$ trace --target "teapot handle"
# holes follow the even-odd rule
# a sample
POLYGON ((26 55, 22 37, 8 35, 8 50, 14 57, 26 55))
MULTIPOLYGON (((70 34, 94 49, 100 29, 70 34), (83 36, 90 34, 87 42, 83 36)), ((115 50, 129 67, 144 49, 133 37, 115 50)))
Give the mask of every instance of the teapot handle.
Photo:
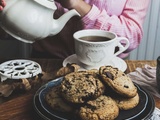
POLYGON ((54 2, 54 0, 33 0, 36 2, 43 6, 44 6, 50 9, 56 10, 57 8, 57 7, 54 2))

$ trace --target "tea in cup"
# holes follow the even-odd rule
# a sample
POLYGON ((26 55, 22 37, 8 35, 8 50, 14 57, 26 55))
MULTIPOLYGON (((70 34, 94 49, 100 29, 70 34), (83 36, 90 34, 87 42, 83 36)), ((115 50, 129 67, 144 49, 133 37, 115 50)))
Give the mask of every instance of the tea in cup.
POLYGON ((97 68, 101 66, 105 65, 115 57, 125 51, 129 46, 129 41, 127 38, 123 37, 119 37, 113 32, 106 31, 102 30, 92 29, 88 29, 86 30, 82 30, 75 32, 73 36, 75 41, 75 54, 77 55, 77 59, 81 62, 84 68, 87 69, 97 68), (117 46, 120 49, 116 50, 117 46))

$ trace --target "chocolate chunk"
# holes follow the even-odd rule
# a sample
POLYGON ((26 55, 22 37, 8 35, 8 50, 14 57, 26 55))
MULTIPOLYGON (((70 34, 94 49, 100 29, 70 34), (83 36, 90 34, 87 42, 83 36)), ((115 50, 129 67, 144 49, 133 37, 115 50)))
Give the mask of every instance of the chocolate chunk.
POLYGON ((111 74, 113 73, 107 72, 105 73, 106 77, 111 78, 109 79, 114 80, 114 76, 111 74))
POLYGON ((125 88, 129 88, 129 86, 125 85, 124 86, 125 88))

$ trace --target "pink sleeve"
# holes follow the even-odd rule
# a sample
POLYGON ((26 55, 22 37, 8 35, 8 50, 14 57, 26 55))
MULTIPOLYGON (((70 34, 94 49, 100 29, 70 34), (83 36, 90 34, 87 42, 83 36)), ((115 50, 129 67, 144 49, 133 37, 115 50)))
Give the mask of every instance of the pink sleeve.
MULTIPOLYGON (((118 15, 109 15, 106 10, 107 9, 103 9, 101 10, 96 7, 96 5, 93 5, 91 10, 87 15, 82 18, 82 20, 84 24, 84 28, 87 29, 93 28, 97 29, 101 29, 115 32, 119 36, 127 37, 129 39, 130 43, 130 47, 125 52, 126 54, 134 49, 138 47, 142 38, 143 32, 142 27, 146 14, 148 6, 150 2, 149 0, 142 0, 138 1, 134 0, 127 0, 123 10, 121 14, 117 16, 118 15)), ((122 56, 123 58, 123 55, 122 56)))

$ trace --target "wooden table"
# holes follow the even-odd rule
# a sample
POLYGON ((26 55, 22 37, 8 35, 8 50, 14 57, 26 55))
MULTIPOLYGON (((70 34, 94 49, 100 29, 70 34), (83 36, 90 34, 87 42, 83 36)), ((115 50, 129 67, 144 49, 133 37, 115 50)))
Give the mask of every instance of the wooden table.
MULTIPOLYGON (((14 96, 14 95, 7 98, 3 99, 3 103, 0 103, 0 120, 37 120, 36 116, 34 115, 34 111, 32 107, 32 103, 33 97, 36 91, 37 90, 32 90, 24 94, 14 96)), ((30 59, 38 62, 41 66, 43 71, 48 72, 54 72, 59 69, 62 65, 63 60, 51 59, 30 59)), ((142 61, 126 60, 128 67, 126 71, 126 73, 132 72, 133 71, 138 67, 142 67, 146 64, 148 64, 152 66, 156 66, 156 61, 142 61)), ((156 107, 160 108, 160 99, 156 98, 158 97, 153 97, 155 98, 156 106, 156 107)), ((6 60, 0 60, 0 63, 4 62, 6 60)))

